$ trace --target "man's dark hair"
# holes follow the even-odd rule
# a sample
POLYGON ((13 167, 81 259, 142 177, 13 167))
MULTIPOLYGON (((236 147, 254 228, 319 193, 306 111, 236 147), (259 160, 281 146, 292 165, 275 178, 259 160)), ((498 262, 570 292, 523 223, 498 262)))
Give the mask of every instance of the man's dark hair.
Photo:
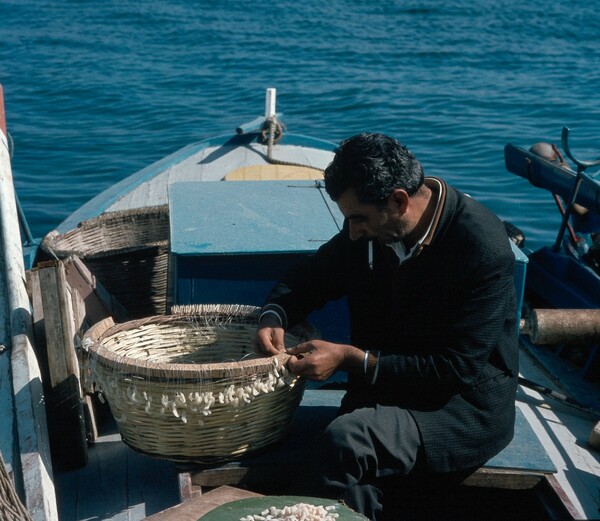
POLYGON ((383 205, 394 189, 398 188, 403 189, 411 196, 416 193, 424 181, 424 173, 421 164, 407 148, 391 137, 375 133, 360 133, 341 142, 330 165, 325 170, 324 176, 326 191, 334 202, 348 189, 353 188, 360 203, 383 205))

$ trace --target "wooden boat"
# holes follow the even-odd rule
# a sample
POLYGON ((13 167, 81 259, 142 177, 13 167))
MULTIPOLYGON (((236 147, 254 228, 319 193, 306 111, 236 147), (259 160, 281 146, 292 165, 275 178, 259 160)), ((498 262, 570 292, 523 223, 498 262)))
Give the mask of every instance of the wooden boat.
MULTIPOLYGON (((528 180, 532 185, 549 191, 554 198, 561 216, 561 223, 554 243, 534 251, 529 250, 525 240, 521 246, 528 257, 526 296, 530 306, 573 310, 569 312, 551 312, 557 322, 569 320, 574 336, 570 343, 564 326, 559 338, 541 343, 563 344, 559 348, 562 358, 570 358, 579 368, 577 376, 582 380, 597 381, 600 377, 600 359, 597 354, 598 348, 597 333, 600 328, 600 180, 586 170, 600 167, 600 160, 582 161, 573 156, 569 144, 569 129, 564 127, 561 140, 565 153, 574 163, 574 170, 569 166, 557 146, 544 143, 536 144, 527 150, 508 144, 505 149, 506 166, 508 170, 528 180), (564 344, 575 344, 574 348, 565 348, 564 344)), ((580 397, 589 406, 597 409, 600 405, 598 393, 590 392, 580 397)), ((560 379, 561 363, 553 371, 560 379)), ((569 379, 563 378, 567 386, 569 379)))
MULTIPOLYGON (((124 519, 185 519, 202 511, 200 490, 225 485, 276 493, 289 468, 302 472, 301 447, 335 411, 344 377, 321 388, 311 387, 305 393, 286 441, 270 451, 218 465, 189 465, 146 455, 125 445, 113 422, 83 378, 81 339, 83 332, 109 315, 118 321, 169 313, 174 306, 210 303, 260 305, 267 290, 283 271, 331 237, 342 225, 341 215, 322 190, 321 173, 333 156, 334 143, 286 132, 275 109, 274 90, 268 90, 265 116, 239 127, 235 133, 193 143, 107 189, 89 201, 38 242, 28 236, 14 196, 5 127, 2 134, 1 171, 3 269, 0 290, 4 300, 0 365, 2 418, 0 448, 12 487, 34 520, 124 519)), ((482 498, 489 494, 485 515, 492 520, 501 501, 503 517, 512 504, 514 517, 588 519, 598 514, 598 455, 586 445, 596 419, 592 411, 559 397, 556 383, 524 348, 521 362, 523 383, 518 392, 517 435, 509 447, 449 494, 438 489, 446 513, 454 500, 463 520, 481 515, 482 498)), ((324 337, 342 341, 347 339, 343 301, 312 315, 309 319, 324 337)), ((514 245, 517 260, 516 285, 522 295, 526 279, 528 257, 514 245)), ((413 505, 423 502, 422 490, 414 493, 413 505)))
MULTIPOLYGON (((584 161, 574 156, 569 143, 569 129, 564 126, 560 139, 563 151, 555 144, 537 143, 526 149, 509 143, 505 148, 505 162, 508 171, 526 179, 534 186, 551 192, 562 219, 554 243, 532 251, 520 233, 515 234, 521 249, 528 257, 527 273, 524 295, 524 316, 522 323, 522 350, 551 377, 553 390, 561 394, 564 399, 582 410, 593 411, 590 418, 597 422, 600 403, 600 335, 600 242, 597 237, 600 230, 600 182, 597 176, 600 160, 584 161), (528 319, 546 324, 531 329, 528 319), (573 167, 564 159, 565 154, 571 160, 573 167)), ((600 422, 596 424, 587 439, 596 448, 591 451, 566 450, 563 462, 565 474, 571 474, 571 468, 587 469, 580 476, 565 483, 565 489, 572 488, 577 501, 590 495, 590 500, 600 486, 598 470, 598 437, 600 422)), ((585 445, 586 433, 578 430, 567 422, 561 423, 562 433, 576 438, 580 447, 585 445)), ((595 518, 599 515, 591 501, 587 510, 582 504, 579 516, 595 518)))

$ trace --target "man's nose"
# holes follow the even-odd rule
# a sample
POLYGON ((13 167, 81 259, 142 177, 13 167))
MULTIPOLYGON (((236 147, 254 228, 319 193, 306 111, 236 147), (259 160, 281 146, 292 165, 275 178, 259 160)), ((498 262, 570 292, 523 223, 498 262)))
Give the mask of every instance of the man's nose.
POLYGON ((350 222, 349 234, 351 239, 351 240, 355 241, 365 236, 366 232, 364 225, 358 223, 354 223, 350 222))

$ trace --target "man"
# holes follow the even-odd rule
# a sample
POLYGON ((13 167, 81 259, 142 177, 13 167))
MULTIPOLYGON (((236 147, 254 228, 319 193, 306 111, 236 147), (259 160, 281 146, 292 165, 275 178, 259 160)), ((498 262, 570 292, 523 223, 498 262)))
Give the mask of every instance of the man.
POLYGON ((348 387, 339 415, 328 427, 319 445, 318 470, 322 495, 339 498, 371 519, 382 519, 383 478, 408 475, 412 472, 449 473, 479 467, 508 444, 513 436, 518 365, 516 302, 513 278, 514 258, 503 223, 483 206, 435 177, 424 178, 422 167, 412 153, 395 140, 380 134, 364 133, 342 142, 325 172, 325 188, 345 216, 345 227, 306 263, 291 271, 276 285, 263 308, 256 338, 256 349, 270 355, 289 347, 291 372, 322 382, 337 370, 349 371, 348 387), (295 346, 284 346, 283 332, 326 303, 344 296, 348 298, 352 346, 315 340, 295 346))

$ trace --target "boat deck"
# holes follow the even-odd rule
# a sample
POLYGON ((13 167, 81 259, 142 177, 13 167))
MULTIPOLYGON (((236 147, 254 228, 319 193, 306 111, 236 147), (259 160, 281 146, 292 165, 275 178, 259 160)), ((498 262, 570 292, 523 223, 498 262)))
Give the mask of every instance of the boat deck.
MULTIPOLYGON (((231 466, 211 475, 212 482, 195 478, 190 480, 191 488, 179 487, 189 469, 178 468, 174 463, 154 458, 135 452, 122 442, 113 424, 109 423, 96 443, 89 449, 89 465, 77 471, 55 471, 58 507, 61 521, 99 520, 136 521, 176 505, 180 502, 180 491, 192 496, 193 491, 198 492, 199 483, 211 483, 210 487, 203 485, 204 490, 224 484, 238 484, 253 489, 240 478, 230 476, 245 475, 245 470, 231 466)), ((519 419, 526 425, 519 428, 520 433, 508 449, 489 463, 493 476, 479 475, 479 483, 470 483, 479 487, 495 486, 502 481, 506 489, 528 487, 542 476, 551 476, 550 485, 571 498, 577 497, 579 502, 567 505, 573 519, 598 519, 600 503, 600 454, 589 450, 587 439, 595 422, 590 416, 531 390, 520 387, 518 395, 519 419), (536 435, 539 440, 535 450, 531 453, 531 441, 519 437, 536 435), (537 452, 542 446, 548 455, 537 452)), ((523 350, 521 358, 522 375, 545 386, 556 388, 555 384, 547 378, 531 357, 523 350)), ((306 391, 310 395, 315 393, 332 391, 306 391)))
MULTIPOLYGON (((555 478, 572 503, 573 510, 572 514, 574 519, 600 519, 600 451, 591 448, 588 441, 591 432, 599 418, 597 410, 592 414, 567 405, 527 388, 520 387, 518 394, 518 406, 533 428, 557 470, 555 478)), ((526 348, 522 348, 520 357, 521 373, 528 379, 553 390, 572 396, 573 394, 558 386, 539 365, 538 361, 527 352, 526 348)), ((596 397, 600 391, 598 384, 580 382, 580 388, 585 388, 596 397)))
POLYGON ((55 484, 60 521, 106 520, 117 521, 136 521, 179 503, 177 475, 175 465, 171 462, 150 457, 136 452, 122 442, 113 422, 106 426, 103 433, 88 451, 88 464, 83 468, 72 471, 54 471, 55 484))

